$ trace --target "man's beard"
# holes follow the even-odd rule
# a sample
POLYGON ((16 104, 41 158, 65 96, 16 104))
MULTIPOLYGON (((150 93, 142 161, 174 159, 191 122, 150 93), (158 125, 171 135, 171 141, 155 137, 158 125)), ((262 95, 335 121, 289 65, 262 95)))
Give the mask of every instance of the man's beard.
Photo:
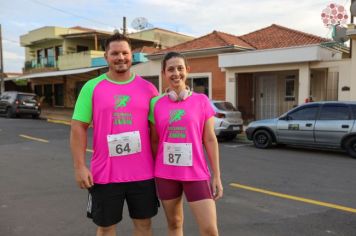
POLYGON ((120 66, 115 65, 113 66, 113 70, 117 73, 123 73, 127 72, 130 68, 130 65, 129 64, 125 64, 122 66, 118 65, 120 66))

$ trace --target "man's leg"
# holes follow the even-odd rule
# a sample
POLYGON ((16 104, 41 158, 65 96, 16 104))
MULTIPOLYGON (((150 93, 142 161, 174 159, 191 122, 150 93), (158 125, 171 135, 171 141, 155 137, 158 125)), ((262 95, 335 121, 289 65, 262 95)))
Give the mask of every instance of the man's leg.
POLYGON ((132 219, 133 221, 134 226, 134 230, 133 235, 136 236, 152 236, 151 221, 150 217, 149 219, 132 219))
POLYGON ((156 195, 156 191, 154 179, 139 181, 128 183, 126 195, 126 199, 130 216, 132 218, 134 226, 134 236, 152 236, 151 222, 151 218, 155 216, 158 211, 158 207, 159 203, 156 195))
POLYGON ((116 225, 111 225, 113 226, 104 227, 100 227, 100 225, 97 229, 97 233, 96 236, 116 236, 116 225))

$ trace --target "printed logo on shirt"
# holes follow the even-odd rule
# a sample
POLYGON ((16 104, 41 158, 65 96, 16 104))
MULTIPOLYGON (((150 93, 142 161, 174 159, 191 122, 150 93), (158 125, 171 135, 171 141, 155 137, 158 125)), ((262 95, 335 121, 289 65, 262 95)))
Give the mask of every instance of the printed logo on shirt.
POLYGON ((181 120, 183 115, 185 114, 185 111, 181 109, 177 109, 179 110, 174 110, 170 111, 170 118, 169 123, 172 124, 174 122, 181 120))
MULTIPOLYGON (((114 125, 132 125, 132 114, 129 112, 125 112, 121 110, 119 111, 121 112, 114 112, 113 115, 113 121, 114 125)), ((128 103, 131 99, 131 97, 127 95, 116 95, 114 96, 115 102, 115 108, 113 109, 117 110, 119 108, 125 108, 128 104, 128 103)))
POLYGON ((130 98, 130 96, 126 95, 116 95, 115 97, 114 95, 115 103, 115 109, 116 109, 120 107, 126 107, 128 102, 129 102, 130 98))

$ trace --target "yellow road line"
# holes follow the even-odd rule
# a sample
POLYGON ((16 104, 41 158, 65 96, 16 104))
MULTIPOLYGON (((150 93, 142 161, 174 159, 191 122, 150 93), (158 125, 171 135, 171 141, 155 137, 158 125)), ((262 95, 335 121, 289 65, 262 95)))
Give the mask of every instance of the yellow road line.
POLYGON ((89 152, 93 153, 93 150, 91 149, 86 149, 87 152, 89 152))
POLYGON ((34 137, 22 134, 19 135, 19 136, 24 138, 36 141, 47 143, 49 143, 49 141, 44 139, 34 137))
POLYGON ((58 120, 49 118, 48 117, 47 122, 62 124, 69 125, 72 123, 69 121, 58 120))
POLYGON ((356 213, 356 209, 343 206, 325 202, 318 201, 310 199, 294 196, 266 190, 252 187, 235 183, 230 183, 230 186, 237 188, 239 188, 252 191, 261 193, 277 197, 284 198, 297 201, 303 202, 316 205, 332 208, 343 211, 354 213, 356 213))

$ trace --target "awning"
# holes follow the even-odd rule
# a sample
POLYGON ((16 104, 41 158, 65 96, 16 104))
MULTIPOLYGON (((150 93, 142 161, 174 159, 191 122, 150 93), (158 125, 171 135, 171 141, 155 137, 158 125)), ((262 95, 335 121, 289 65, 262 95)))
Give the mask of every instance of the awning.
POLYGON ((57 71, 45 72, 29 74, 18 77, 13 78, 10 80, 21 80, 35 78, 51 77, 67 75, 78 74, 84 73, 101 69, 106 68, 107 68, 107 66, 104 66, 100 67, 96 67, 84 68, 68 70, 57 71))

